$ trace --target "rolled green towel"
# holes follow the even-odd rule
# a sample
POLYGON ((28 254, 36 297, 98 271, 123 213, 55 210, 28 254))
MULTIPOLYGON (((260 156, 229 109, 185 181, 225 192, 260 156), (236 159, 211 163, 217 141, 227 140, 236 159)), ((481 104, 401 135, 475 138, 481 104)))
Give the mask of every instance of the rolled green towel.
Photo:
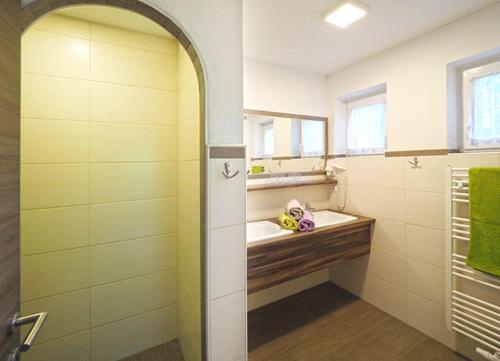
POLYGON ((278 218, 280 224, 283 228, 288 230, 297 231, 298 229, 298 222, 293 218, 285 212, 283 212, 278 218))

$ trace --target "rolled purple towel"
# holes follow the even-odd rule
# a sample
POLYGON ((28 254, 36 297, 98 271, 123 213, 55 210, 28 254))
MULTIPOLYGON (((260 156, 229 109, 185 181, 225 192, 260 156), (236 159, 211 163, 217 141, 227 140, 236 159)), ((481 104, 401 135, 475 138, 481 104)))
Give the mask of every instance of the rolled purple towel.
POLYGON ((302 232, 307 232, 311 231, 315 228, 315 224, 313 215, 310 213, 306 211, 305 210, 303 216, 299 221, 299 231, 302 232))

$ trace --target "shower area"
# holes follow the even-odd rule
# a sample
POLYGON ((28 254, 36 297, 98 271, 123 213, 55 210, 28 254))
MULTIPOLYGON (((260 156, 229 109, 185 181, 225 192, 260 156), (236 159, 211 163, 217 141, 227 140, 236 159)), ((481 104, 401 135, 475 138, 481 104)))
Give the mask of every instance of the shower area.
POLYGON ((21 309, 23 315, 48 310, 48 319, 32 350, 23 356, 23 361, 202 360, 202 272, 202 236, 201 232, 204 134, 197 72, 189 55, 176 38, 158 24, 135 12, 107 6, 86 5, 68 7, 49 13, 31 25, 24 33, 22 40, 21 128, 21 309))

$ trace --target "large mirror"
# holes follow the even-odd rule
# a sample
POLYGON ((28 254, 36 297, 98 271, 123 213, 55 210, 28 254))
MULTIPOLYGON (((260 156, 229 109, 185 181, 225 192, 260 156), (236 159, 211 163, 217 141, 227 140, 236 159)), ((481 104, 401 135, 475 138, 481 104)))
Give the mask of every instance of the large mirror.
POLYGON ((326 159, 327 149, 327 118, 253 110, 245 110, 244 123, 244 135, 249 165, 249 174, 270 173, 271 161, 280 161, 275 168, 282 168, 275 171, 307 171, 321 169, 320 160, 326 159))

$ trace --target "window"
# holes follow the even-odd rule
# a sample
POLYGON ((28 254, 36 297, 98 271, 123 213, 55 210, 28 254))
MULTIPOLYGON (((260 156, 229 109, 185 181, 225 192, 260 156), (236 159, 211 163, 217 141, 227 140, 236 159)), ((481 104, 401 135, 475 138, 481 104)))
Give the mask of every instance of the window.
POLYGON ((325 134, 324 132, 325 122, 321 121, 309 120, 301 120, 301 155, 304 156, 315 157, 324 155, 324 144, 325 134))
POLYGON ((464 150, 492 149, 500 147, 500 62, 497 62, 464 71, 463 76, 463 118, 464 150))
POLYGON ((347 107, 347 154, 379 154, 384 152, 386 141, 386 111, 385 94, 378 95, 369 97, 359 100, 348 102, 347 107))
POLYGON ((274 153, 274 130, 273 125, 272 123, 265 126, 264 127, 264 135, 263 156, 265 157, 272 157, 274 153))

